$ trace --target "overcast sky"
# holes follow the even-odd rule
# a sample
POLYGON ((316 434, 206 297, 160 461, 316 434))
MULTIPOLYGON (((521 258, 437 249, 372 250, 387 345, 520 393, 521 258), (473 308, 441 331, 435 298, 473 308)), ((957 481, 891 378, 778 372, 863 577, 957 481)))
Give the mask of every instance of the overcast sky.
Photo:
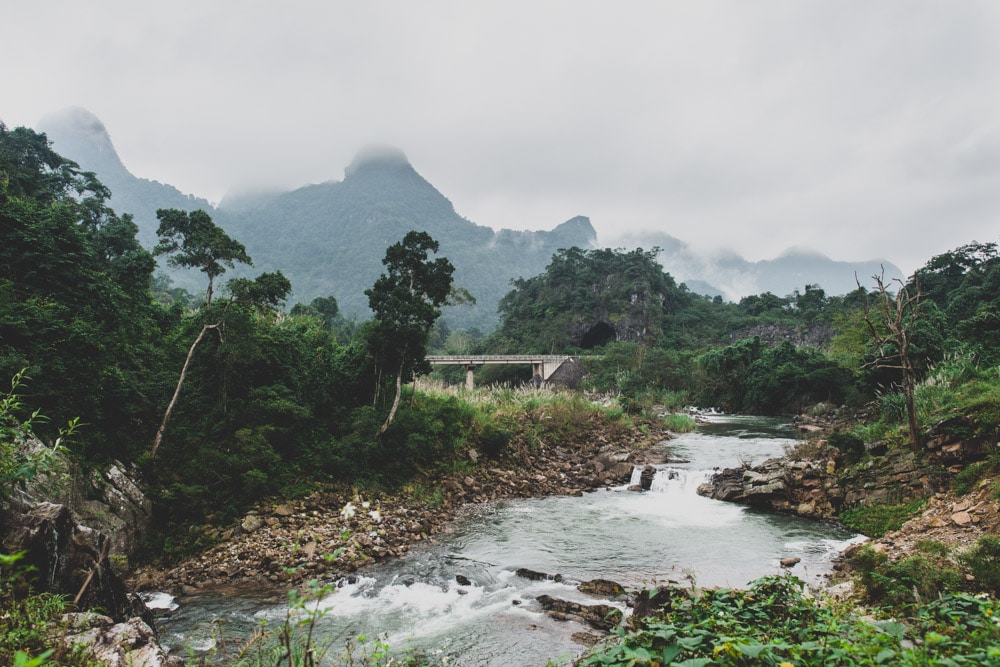
POLYGON ((951 0, 886 2, 854 1, 609 2, 510 0, 495 2, 172 0, 168 2, 40 0, 4 3, 0 18, 0 118, 9 126, 35 126, 48 112, 81 105, 101 118, 129 171, 217 202, 232 188, 263 184, 287 187, 339 179, 356 152, 369 142, 399 146, 421 174, 452 200, 460 215, 495 228, 548 229, 577 214, 590 216, 604 245, 622 233, 656 229, 703 249, 729 248, 751 259, 771 258, 790 246, 806 246, 846 261, 885 257, 910 272, 935 255, 970 241, 1000 241, 1000 2, 951 0))

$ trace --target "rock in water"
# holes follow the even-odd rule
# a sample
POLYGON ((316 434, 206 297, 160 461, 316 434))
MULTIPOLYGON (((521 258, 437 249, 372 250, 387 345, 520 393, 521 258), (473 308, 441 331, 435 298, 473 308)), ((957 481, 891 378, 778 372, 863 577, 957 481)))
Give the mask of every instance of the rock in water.
POLYGON ((640 485, 643 491, 647 491, 651 489, 652 483, 656 473, 656 469, 651 465, 647 465, 642 469, 640 476, 640 485))

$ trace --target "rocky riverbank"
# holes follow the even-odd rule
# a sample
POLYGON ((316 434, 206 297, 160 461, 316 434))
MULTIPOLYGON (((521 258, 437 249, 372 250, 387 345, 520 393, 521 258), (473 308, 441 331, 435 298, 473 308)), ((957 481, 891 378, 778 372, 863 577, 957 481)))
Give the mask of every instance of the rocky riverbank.
POLYGON ((417 542, 434 539, 454 519, 458 510, 466 504, 561 494, 576 495, 606 486, 627 483, 635 465, 657 460, 669 433, 662 430, 645 435, 635 432, 616 442, 622 435, 591 424, 569 444, 521 448, 493 461, 469 449, 467 462, 453 467, 458 471, 416 481, 396 493, 366 493, 348 488, 333 488, 296 500, 277 500, 260 504, 233 526, 204 528, 219 544, 169 568, 145 567, 135 572, 130 581, 139 590, 162 590, 181 595, 233 585, 289 587, 313 578, 329 579, 350 573, 373 562, 399 557, 417 542))
MULTIPOLYGON (((989 438, 962 436, 976 431, 955 419, 936 424, 927 431, 923 450, 915 454, 903 445, 890 446, 882 441, 864 444, 864 451, 855 453, 860 460, 852 463, 850 454, 828 445, 828 438, 840 422, 799 418, 799 428, 812 437, 785 457, 771 459, 757 466, 725 469, 699 488, 699 494, 721 500, 820 519, 836 519, 841 511, 866 505, 897 504, 916 499, 926 499, 926 506, 900 528, 872 541, 875 548, 893 559, 909 557, 919 552, 918 543, 930 540, 958 549, 970 547, 984 534, 1000 534, 1000 508, 994 488, 996 480, 986 479, 966 495, 950 490, 954 476, 968 466, 985 459, 990 443, 989 438)), ((855 546, 843 555, 848 558, 855 546)))

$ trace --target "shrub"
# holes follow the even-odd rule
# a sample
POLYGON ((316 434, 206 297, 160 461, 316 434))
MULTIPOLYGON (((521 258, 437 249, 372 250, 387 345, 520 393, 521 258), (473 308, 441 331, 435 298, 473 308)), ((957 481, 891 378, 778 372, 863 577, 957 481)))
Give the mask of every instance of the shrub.
POLYGON ((667 429, 674 433, 684 433, 692 431, 696 428, 696 422, 690 415, 678 413, 666 415, 664 418, 664 424, 667 429))
POLYGON ((842 432, 838 430, 832 433, 828 440, 828 444, 842 453, 849 465, 856 463, 861 459, 865 452, 865 448, 864 443, 861 438, 853 434, 842 432))
POLYGON ((980 537, 976 545, 966 552, 958 556, 959 562, 968 569, 975 578, 974 586, 983 591, 995 595, 1000 595, 1000 536, 986 534, 980 537))
POLYGON ((917 513, 926 503, 926 499, 916 499, 900 504, 873 504, 861 505, 849 510, 843 511, 838 517, 843 524, 850 529, 871 537, 880 537, 891 531, 898 530, 906 521, 917 513))
POLYGON ((935 599, 942 594, 960 590, 965 577, 948 561, 939 555, 921 553, 898 560, 890 560, 885 554, 875 550, 871 545, 863 545, 851 559, 858 582, 863 587, 866 602, 894 607, 906 607, 935 599))

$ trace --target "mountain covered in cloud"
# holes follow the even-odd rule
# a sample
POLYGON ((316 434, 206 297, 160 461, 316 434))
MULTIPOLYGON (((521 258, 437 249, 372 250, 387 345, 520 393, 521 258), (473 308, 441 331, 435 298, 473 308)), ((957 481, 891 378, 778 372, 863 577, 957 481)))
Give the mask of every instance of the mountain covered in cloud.
MULTIPOLYGON (((102 122, 86 110, 74 109, 45 118, 38 130, 46 132, 55 150, 96 174, 113 192, 111 204, 119 213, 132 213, 139 228, 139 239, 149 249, 156 243, 157 208, 205 209, 222 228, 245 245, 255 264, 252 270, 231 271, 226 277, 281 269, 293 284, 292 302, 308 302, 319 296, 336 296, 342 313, 364 317, 368 314, 365 290, 371 287, 384 268, 381 262, 387 248, 414 229, 428 232, 440 245, 440 254, 454 263, 456 285, 468 289, 478 304, 445 309, 450 326, 491 328, 497 323, 496 303, 510 288, 510 280, 541 274, 557 249, 575 246, 590 248, 596 246, 596 234, 588 218, 577 216, 548 231, 496 231, 460 217, 451 202, 415 171, 401 150, 379 147, 364 149, 346 169, 344 180, 305 186, 289 192, 255 193, 227 196, 216 208, 205 200, 184 195, 172 186, 133 176, 121 162, 102 122)), ((205 287, 197 273, 170 272, 175 284, 194 291, 205 287)))
POLYGON ((820 286, 830 295, 841 295, 857 288, 856 277, 864 287, 871 287, 871 276, 884 272, 885 277, 905 277, 896 265, 884 259, 873 259, 865 261, 836 261, 816 251, 802 248, 789 248, 774 259, 750 261, 733 252, 717 253, 713 255, 697 253, 684 241, 664 233, 647 233, 620 237, 615 245, 629 249, 639 247, 660 249, 658 259, 668 272, 694 292, 711 296, 722 296, 725 300, 737 301, 744 296, 769 292, 781 296, 789 295, 795 290, 803 291, 807 284, 820 286))
POLYGON ((246 198, 225 198, 218 209, 227 231, 244 242, 260 270, 282 269, 292 281, 297 299, 302 300, 333 293, 344 311, 359 314, 366 312, 367 299, 362 292, 371 286, 384 268, 381 262, 387 248, 413 229, 425 231, 441 244, 439 252, 455 265, 455 284, 469 290, 477 300, 477 307, 461 306, 445 310, 450 325, 492 328, 496 323, 496 304, 510 288, 510 279, 540 274, 556 249, 573 246, 594 247, 597 236, 588 219, 578 216, 548 231, 497 231, 471 222, 458 214, 450 201, 417 173, 400 150, 381 148, 363 150, 346 169, 344 180, 307 186, 286 193, 254 197, 248 205, 246 198))
POLYGON ((45 133, 58 153, 79 163, 84 170, 95 172, 102 183, 109 188, 112 194, 110 205, 117 213, 131 213, 139 226, 138 240, 144 247, 151 248, 157 243, 156 231, 158 224, 154 212, 159 208, 174 208, 191 211, 201 209, 211 212, 212 206, 207 200, 182 193, 173 186, 134 176, 123 164, 114 147, 108 132, 103 123, 89 111, 81 108, 71 108, 44 118, 37 129, 45 133))
MULTIPOLYGON (((456 284, 469 290, 477 299, 476 307, 460 306, 445 310, 450 326, 492 328, 497 322, 496 303, 510 288, 510 280, 542 273, 556 249, 574 246, 592 248, 598 245, 596 233, 588 218, 578 215, 548 231, 497 230, 476 224, 459 215, 451 202, 421 176, 398 148, 374 147, 363 150, 346 169, 342 180, 304 186, 289 192, 258 192, 229 195, 216 207, 206 200, 183 194, 172 186, 132 175, 122 163, 102 122, 86 110, 72 109, 46 118, 38 127, 48 135, 56 151, 78 162, 84 169, 92 171, 112 190, 111 205, 120 213, 132 213, 139 227, 139 240, 148 248, 156 244, 157 208, 204 209, 232 236, 245 244, 255 263, 252 272, 282 270, 293 283, 292 302, 308 302, 319 296, 335 296, 346 315, 367 316, 366 290, 382 272, 385 249, 413 229, 426 231, 440 243, 440 253, 454 263, 456 284)), ((619 238, 613 247, 660 247, 660 261, 675 278, 697 293, 737 300, 743 296, 769 291, 783 296, 808 284, 819 284, 831 295, 853 290, 855 272, 863 282, 884 265, 887 276, 897 275, 899 270, 887 261, 839 262, 813 252, 792 249, 772 260, 751 262, 734 253, 711 256, 696 253, 682 240, 662 232, 619 238)), ((175 284, 193 291, 204 288, 199 274, 171 271, 175 284)), ((226 276, 246 275, 251 269, 226 276)))

